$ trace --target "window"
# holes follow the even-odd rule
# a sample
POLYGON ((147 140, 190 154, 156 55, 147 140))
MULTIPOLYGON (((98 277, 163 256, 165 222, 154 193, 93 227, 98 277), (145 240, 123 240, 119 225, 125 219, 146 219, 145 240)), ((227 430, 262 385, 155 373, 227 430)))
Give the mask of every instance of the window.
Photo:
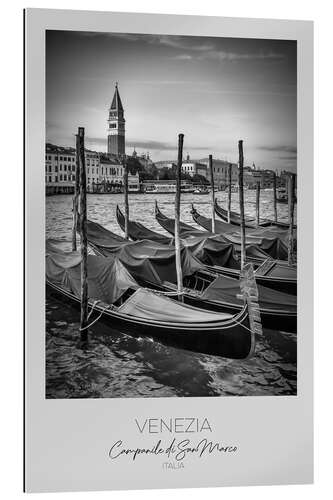
POLYGON ((58 166, 56 164, 55 168, 55 172, 58 172, 58 166))
POLYGON ((92 168, 92 174, 94 174, 94 168, 92 168))
POLYGON ((62 170, 62 165, 60 163, 60 167, 59 168, 61 172, 62 170))
POLYGON ((52 182, 52 178, 53 177, 49 176, 49 182, 52 182))
POLYGON ((90 169, 88 167, 87 172, 89 174, 90 169))
POLYGON ((103 174, 103 170, 104 170, 102 166, 101 170, 102 176, 103 174))
POLYGON ((116 123, 110 123, 109 126, 110 129, 115 129, 116 127, 116 123))
POLYGON ((64 174, 64 181, 67 181, 67 174, 64 174))
POLYGON ((96 168, 96 174, 98 174, 98 168, 96 168))
POLYGON ((60 181, 62 181, 63 177, 61 173, 60 176, 60 181))
POLYGON ((87 160, 87 166, 91 165, 90 164, 90 160, 87 160))
POLYGON ((64 165, 64 171, 67 171, 67 165, 64 165))
POLYGON ((55 182, 58 182, 58 176, 55 176, 55 182))
POLYGON ((50 164, 48 171, 49 169, 49 172, 52 172, 52 166, 50 164))
POLYGON ((64 160, 63 159, 62 155, 61 157, 60 155, 60 161, 64 160))
POLYGON ((72 174, 72 180, 75 181, 75 174, 72 174))

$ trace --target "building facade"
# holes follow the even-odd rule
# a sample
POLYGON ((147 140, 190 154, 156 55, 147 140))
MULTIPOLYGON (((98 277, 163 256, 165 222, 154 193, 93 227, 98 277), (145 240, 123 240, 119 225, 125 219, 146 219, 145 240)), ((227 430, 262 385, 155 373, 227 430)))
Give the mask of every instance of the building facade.
MULTIPOLYGON (((232 185, 236 185, 238 182, 238 164, 228 162, 224 160, 214 159, 213 157, 213 164, 214 184, 216 189, 223 190, 228 186, 229 182, 229 165, 231 165, 231 181, 232 185)), ((207 179, 210 180, 209 163, 209 158, 205 158, 201 160, 199 160, 201 164, 205 164, 207 169, 207 179)))
POLYGON ((107 124, 107 153, 111 155, 115 155, 122 158, 125 154, 125 126, 124 111, 118 89, 118 85, 116 82, 115 90, 113 98, 111 105, 109 109, 109 114, 107 124))
MULTIPOLYGON (((57 194, 74 193, 76 162, 76 152, 74 148, 57 146, 50 144, 46 144, 45 159, 45 182, 47 195, 57 194)), ((123 188, 124 165, 115 157, 93 151, 85 150, 86 177, 87 183, 87 192, 101 193, 122 192, 123 188)), ((139 180, 139 175, 137 171, 136 173, 129 173, 128 179, 129 191, 136 192, 140 191, 139 180)))
POLYGON ((45 157, 45 176, 46 194, 74 193, 76 162, 76 153, 74 148, 69 148, 61 147, 50 144, 46 144, 45 157))
POLYGON ((196 160, 191 160, 189 155, 188 154, 186 158, 187 159, 182 162, 182 172, 187 174, 191 176, 192 177, 195 175, 199 175, 203 176, 207 179, 207 165, 196 160))

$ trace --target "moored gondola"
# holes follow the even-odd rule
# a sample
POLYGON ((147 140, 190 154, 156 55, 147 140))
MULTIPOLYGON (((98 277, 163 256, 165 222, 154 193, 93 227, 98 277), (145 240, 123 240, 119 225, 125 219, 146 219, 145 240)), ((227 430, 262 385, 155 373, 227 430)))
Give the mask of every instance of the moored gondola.
MULTIPOLYGON (((191 250, 194 256, 210 270, 216 273, 232 277, 239 278, 240 270, 240 264, 236 256, 233 251, 233 245, 218 235, 204 233, 201 238, 198 237, 186 238, 182 240, 182 244, 191 250)), ((253 246, 247 249, 247 256, 249 261, 256 264, 255 276, 258 284, 277 290, 296 295, 297 291, 297 268, 288 266, 285 262, 273 260, 269 255, 259 249, 253 246)), ((140 223, 130 220, 128 222, 128 233, 131 239, 135 241, 142 239, 147 239, 168 245, 172 245, 172 239, 149 229, 140 223)), ((125 218, 118 205, 116 211, 116 218, 120 227, 124 232, 125 226, 125 218)))
MULTIPOLYGON (((120 237, 96 223, 89 220, 87 224, 88 240, 89 244, 95 252, 106 257, 110 256, 117 256, 140 285, 165 292, 175 292, 177 279, 176 274, 174 248, 147 240, 131 242, 123 238, 119 241, 120 237)), ((238 279, 215 273, 210 270, 194 257, 189 248, 182 246, 181 252, 184 292, 183 298, 185 303, 209 310, 237 313, 242 307, 242 302, 238 297, 240 291, 238 279)), ((259 301, 260 310, 263 326, 269 328, 294 332, 296 328, 297 316, 297 301, 295 296, 258 285, 259 301)))
MULTIPOLYGON (((274 228, 274 227, 288 230, 289 226, 288 222, 284 222, 282 221, 276 222, 270 219, 260 219, 259 226, 262 227, 269 227, 274 228)), ((220 206, 216 198, 215 200, 215 212, 223 221, 228 222, 228 211, 220 206)), ((230 214, 230 221, 231 225, 240 226, 240 216, 237 212, 231 211, 230 214)), ((256 219, 247 217, 245 220, 245 226, 248 228, 257 228, 256 219)), ((278 203, 280 201, 277 199, 278 203)))
MULTIPOLYGON (((255 344, 255 334, 260 325, 249 313, 249 308, 255 307, 248 295, 240 311, 235 314, 208 311, 179 302, 155 291, 141 288, 117 258, 104 258, 93 255, 88 255, 88 287, 90 311, 89 319, 91 324, 98 319, 120 332, 137 337, 150 337, 172 346, 206 354, 234 359, 244 359, 254 354, 255 344)), ((78 306, 80 302, 80 276, 81 258, 78 252, 65 253, 53 248, 46 253, 46 279, 48 290, 60 297, 68 303, 78 306)))

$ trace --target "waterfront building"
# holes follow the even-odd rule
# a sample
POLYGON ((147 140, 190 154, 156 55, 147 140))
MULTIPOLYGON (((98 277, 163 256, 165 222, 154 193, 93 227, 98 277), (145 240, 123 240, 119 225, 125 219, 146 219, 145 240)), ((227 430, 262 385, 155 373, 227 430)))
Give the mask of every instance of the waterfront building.
MULTIPOLYGON (((214 184, 216 188, 220 190, 224 190, 228 185, 228 177, 229 165, 232 164, 231 177, 231 181, 232 185, 238 185, 238 165, 227 161, 213 158, 213 164, 214 184)), ((206 166, 207 170, 207 179, 210 180, 210 172, 208 172, 209 158, 205 158, 198 161, 206 166)))
POLYGON ((273 183, 274 173, 272 170, 266 170, 268 169, 262 170, 256 169, 249 167, 244 167, 244 186, 249 189, 255 189, 259 182, 261 189, 269 189, 273 187, 273 183))
POLYGON ((196 160, 191 160, 189 155, 188 154, 186 158, 187 159, 182 162, 182 172, 186 173, 192 177, 195 175, 201 175, 207 178, 207 165, 196 160))
MULTIPOLYGON (((56 194, 74 193, 76 161, 76 152, 74 148, 57 146, 47 143, 45 153, 45 182, 47 195, 56 194)), ((124 166, 117 157, 89 150, 85 150, 85 156, 87 187, 87 192, 113 192, 122 191, 123 187, 124 166)), ((139 182, 139 174, 130 172, 129 175, 129 191, 136 192, 140 191, 139 182)))
POLYGON ((74 148, 56 146, 51 144, 47 143, 45 153, 45 174, 46 194, 70 193, 74 192, 76 161, 76 152, 74 148))
POLYGON ((100 156, 100 173, 99 180, 100 188, 105 190, 107 192, 115 192, 120 191, 123 184, 124 167, 122 163, 117 159, 109 155, 104 154, 100 156))
POLYGON ((107 122, 107 153, 111 155, 115 155, 122 158, 125 154, 125 126, 124 111, 118 89, 118 85, 116 82, 115 89, 113 99, 111 105, 109 109, 109 114, 107 122))

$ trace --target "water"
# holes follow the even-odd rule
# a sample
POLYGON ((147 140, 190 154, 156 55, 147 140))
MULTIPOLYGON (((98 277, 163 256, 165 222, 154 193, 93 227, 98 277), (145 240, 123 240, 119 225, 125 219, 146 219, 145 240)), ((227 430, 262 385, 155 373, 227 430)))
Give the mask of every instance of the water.
MULTIPOLYGON (((121 397, 147 397, 295 395, 297 390, 297 343, 295 334, 265 330, 263 336, 257 339, 256 354, 252 359, 244 361, 228 360, 169 347, 147 338, 134 338, 111 329, 100 322, 92 327, 88 349, 82 350, 78 344, 79 311, 47 294, 46 309, 46 397, 51 398, 98 398, 121 397)), ((71 217, 72 197, 67 195, 46 198, 46 236, 58 241, 64 249, 69 250, 71 246, 71 217)), ((122 207, 123 195, 88 195, 88 217, 117 233, 122 234, 115 219, 115 210, 117 203, 122 207)), ((157 231, 164 232, 154 218, 154 195, 130 194, 130 211, 132 218, 157 231)), ((200 213, 210 216, 209 196, 203 195, 183 194, 180 219, 195 226, 190 213, 190 205, 193 201, 200 213)), ((272 191, 261 191, 261 217, 272 217, 272 191)), ((174 194, 158 195, 159 206, 165 214, 173 216, 174 194)), ((255 191, 248 191, 245 197, 248 216, 255 216, 255 191)), ((278 207, 280 220, 287 220, 287 207, 282 205, 278 207)), ((233 196, 232 210, 238 211, 238 197, 236 192, 233 196)), ((218 200, 225 203, 226 193, 217 193, 218 200)))

